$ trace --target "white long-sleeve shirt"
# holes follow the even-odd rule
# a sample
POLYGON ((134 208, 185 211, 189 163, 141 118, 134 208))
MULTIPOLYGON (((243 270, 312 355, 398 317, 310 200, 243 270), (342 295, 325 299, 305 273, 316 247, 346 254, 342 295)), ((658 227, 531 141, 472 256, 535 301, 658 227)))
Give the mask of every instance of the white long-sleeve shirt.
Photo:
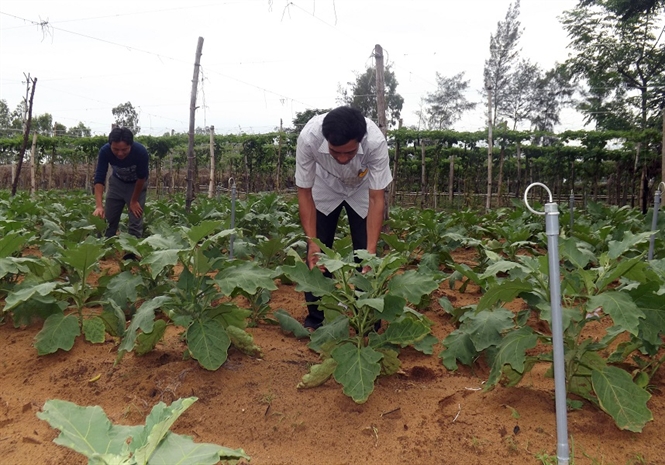
POLYGON ((322 123, 325 115, 319 115, 312 118, 305 126, 299 136, 297 142, 295 184, 301 188, 311 188, 316 209, 327 215, 346 200, 356 213, 363 218, 367 216, 369 205, 369 190, 381 190, 386 188, 393 179, 389 164, 389 157, 386 139, 376 124, 367 118, 367 133, 360 143, 356 156, 346 165, 339 164, 330 154, 327 141, 322 134, 322 123))

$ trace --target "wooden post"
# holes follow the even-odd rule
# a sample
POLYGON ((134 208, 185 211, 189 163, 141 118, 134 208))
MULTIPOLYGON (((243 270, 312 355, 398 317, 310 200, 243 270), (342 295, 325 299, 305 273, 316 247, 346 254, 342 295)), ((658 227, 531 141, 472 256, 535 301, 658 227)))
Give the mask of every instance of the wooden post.
POLYGON ((215 194, 215 155, 214 132, 214 126, 210 125, 210 167, 209 182, 208 197, 213 198, 215 194))
POLYGON ((426 159, 425 140, 421 138, 421 209, 426 207, 425 201, 426 191, 426 159))
MULTIPOLYGON (((450 153, 449 166, 448 191, 449 205, 452 209, 454 206, 454 195, 453 191, 454 189, 454 168, 455 156, 452 152, 450 153)), ((466 141, 465 144, 466 146, 466 141)))
MULTIPOLYGON (((399 140, 396 140, 395 147, 395 152, 393 164, 393 173, 392 171, 393 181, 390 187, 390 200, 391 206, 395 202, 396 192, 396 182, 398 170, 398 162, 400 151, 400 145, 399 140)), ((399 118, 398 129, 401 129, 403 124, 403 119, 399 118)))
POLYGON ((281 182, 282 160, 281 152, 282 146, 283 121, 280 117, 280 125, 278 142, 277 165, 276 173, 275 190, 279 193, 281 189, 281 182))
POLYGON ((36 167, 36 156, 37 136, 38 138, 37 132, 33 132, 33 137, 31 151, 31 159, 30 168, 31 182, 30 193, 31 197, 34 197, 36 190, 36 175, 35 171, 36 167))
POLYGON ((196 51, 191 93, 190 104, 189 136, 188 153, 187 189, 186 200, 186 211, 188 214, 191 210, 191 205, 193 201, 194 193, 195 164, 194 149, 195 118, 197 89, 200 67, 200 59, 202 52, 202 48, 204 39, 199 37, 196 51))
POLYGON ((492 88, 488 84, 487 88, 488 94, 488 152, 487 183, 487 195, 485 208, 487 212, 491 209, 492 181, 492 152, 493 148, 492 129, 493 122, 492 121, 492 88))

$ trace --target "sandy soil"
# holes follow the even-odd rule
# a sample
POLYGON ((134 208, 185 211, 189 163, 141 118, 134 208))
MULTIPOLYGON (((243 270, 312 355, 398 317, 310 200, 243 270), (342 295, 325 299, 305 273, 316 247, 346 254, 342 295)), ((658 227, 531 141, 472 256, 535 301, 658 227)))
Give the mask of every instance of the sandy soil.
MULTIPOLYGON (((214 373, 201 368, 195 360, 182 360, 185 347, 178 337, 182 329, 171 327, 155 351, 141 357, 129 354, 114 368, 118 340, 108 337, 104 344, 93 345, 80 338, 72 350, 38 358, 32 342, 41 325, 16 330, 8 320, 0 328, 4 354, 0 374, 0 464, 14 465, 31 464, 58 465, 88 463, 84 457, 51 442, 58 433, 35 416, 48 399, 58 398, 84 405, 100 405, 114 423, 139 424, 158 401, 169 403, 180 397, 196 396, 199 400, 175 423, 173 431, 192 436, 196 442, 210 442, 234 448, 241 448, 252 457, 251 465, 360 464, 374 465, 421 464, 540 464, 557 455, 553 381, 543 376, 547 366, 537 366, 517 388, 499 388, 486 392, 480 389, 489 372, 481 360, 473 368, 463 367, 457 372, 447 372, 436 355, 424 355, 410 349, 401 352, 402 373, 378 379, 374 392, 366 403, 359 406, 343 394, 340 385, 331 380, 321 387, 308 390, 296 390, 297 382, 318 359, 305 342, 283 334, 279 327, 266 325, 250 329, 265 356, 255 359, 231 349, 228 361, 214 373)), ((655 380, 656 389, 649 404, 655 416, 641 434, 619 431, 609 416, 589 405, 567 415, 574 464, 665 464, 665 398, 662 389, 665 378, 661 372, 655 380)), ((302 295, 284 284, 272 296, 272 309, 284 308, 301 321, 305 314, 302 295)), ((436 303, 424 313, 435 322, 435 334, 440 340, 453 329, 448 318, 436 303)), ((481 295, 472 289, 463 294, 450 289, 445 282, 435 296, 446 295, 456 307, 477 301, 481 295)))

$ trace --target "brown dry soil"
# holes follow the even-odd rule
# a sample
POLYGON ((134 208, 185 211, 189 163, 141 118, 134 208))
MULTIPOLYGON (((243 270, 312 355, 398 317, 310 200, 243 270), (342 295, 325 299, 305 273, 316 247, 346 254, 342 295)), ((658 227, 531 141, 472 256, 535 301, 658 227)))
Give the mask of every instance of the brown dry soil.
MULTIPOLYGON (((318 359, 305 342, 284 334, 277 326, 263 325, 249 330, 263 350, 262 358, 252 358, 231 348, 227 362, 216 372, 204 370, 195 360, 183 360, 184 345, 180 338, 181 328, 169 327, 165 338, 152 353, 140 357, 130 353, 115 367, 118 340, 108 337, 104 344, 93 345, 79 338, 71 351, 38 357, 32 342, 41 325, 17 329, 7 320, 0 328, 3 352, 0 376, 0 464, 14 465, 31 464, 55 465, 88 463, 85 457, 51 442, 58 433, 35 415, 48 399, 63 399, 82 405, 100 405, 114 424, 140 424, 156 402, 170 403, 177 398, 195 396, 199 399, 174 423, 173 431, 192 436, 194 440, 243 449, 251 458, 251 465, 360 464, 374 465, 489 464, 529 464, 556 463, 556 435, 553 380, 544 376, 547 366, 536 366, 517 388, 498 387, 486 393, 481 387, 489 372, 482 359, 472 368, 460 366, 457 372, 446 371, 437 355, 441 346, 430 356, 408 349, 401 352, 402 373, 378 379, 369 400, 360 406, 344 395, 341 386, 332 380, 315 389, 296 390, 297 382, 318 359)), ((571 464, 665 464, 665 396, 662 391, 665 377, 661 372, 654 381, 653 396, 649 402, 654 418, 640 434, 619 430, 609 416, 588 404, 581 410, 569 412, 568 425, 571 441, 571 464)), ((436 301, 445 294, 456 307, 477 302, 481 294, 472 288, 463 293, 451 289, 444 282, 425 315, 435 322, 434 333, 440 340, 454 328, 436 301)), ((306 312, 302 295, 291 286, 281 285, 272 298, 272 309, 283 308, 302 321, 306 312)), ((117 263, 111 259, 102 266, 117 273, 117 263)))

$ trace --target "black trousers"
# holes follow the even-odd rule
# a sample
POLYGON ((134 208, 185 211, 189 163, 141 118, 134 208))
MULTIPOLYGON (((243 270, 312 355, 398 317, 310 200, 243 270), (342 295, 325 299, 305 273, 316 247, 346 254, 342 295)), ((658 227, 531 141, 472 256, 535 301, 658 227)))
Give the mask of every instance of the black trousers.
MULTIPOLYGON (((344 207, 348 218, 352 240, 354 250, 367 249, 367 236, 366 219, 357 214, 345 200, 332 212, 328 216, 317 210, 316 214, 317 216, 316 230, 317 238, 328 247, 332 248, 340 214, 344 207)), ((323 324, 324 316, 322 311, 318 309, 318 305, 313 304, 319 299, 307 291, 304 298, 308 304, 308 315, 305 319, 304 324, 305 327, 318 328, 323 324)), ((326 271, 324 275, 331 277, 330 273, 326 271)))

